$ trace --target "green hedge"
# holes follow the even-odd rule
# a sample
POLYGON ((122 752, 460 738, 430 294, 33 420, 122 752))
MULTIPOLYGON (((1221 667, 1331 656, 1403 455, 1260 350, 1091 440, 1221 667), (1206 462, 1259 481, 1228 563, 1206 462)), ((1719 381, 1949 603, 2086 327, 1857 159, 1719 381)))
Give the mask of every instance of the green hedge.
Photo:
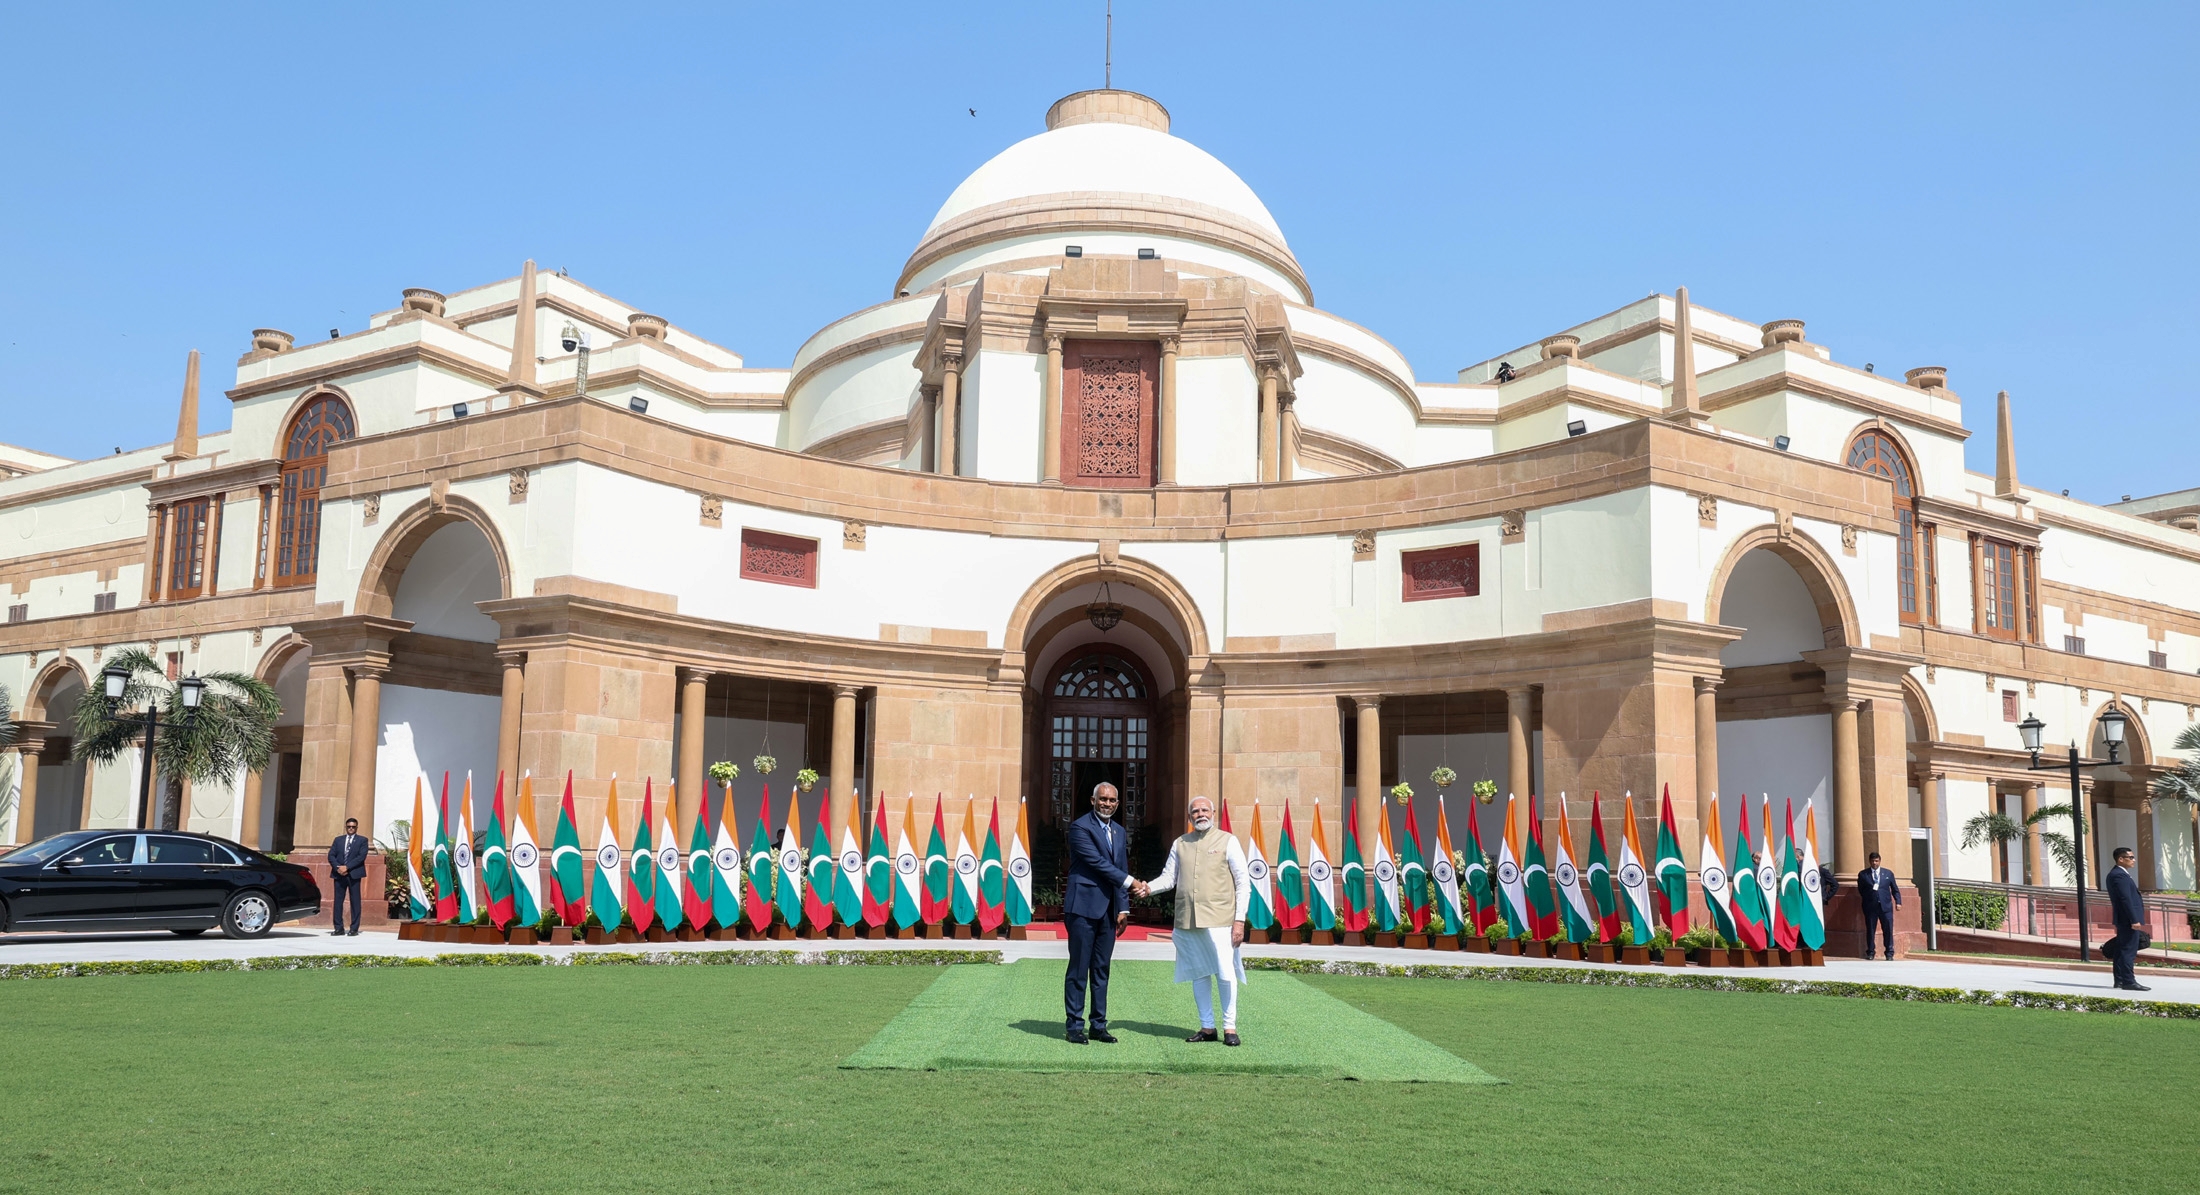
POLYGON ((2021 991, 2007 992, 1824 980, 1801 980, 1705 973, 1646 971, 1610 971, 1564 968, 1360 963, 1263 957, 1243 959, 1246 968, 1304 974, 1579 984, 1584 985, 1808 995, 1930 1003, 2138 1015, 2174 1019, 2200 1020, 2200 1005, 2021 991))
POLYGON ((718 951, 589 952, 558 956, 527 952, 442 953, 431 957, 359 954, 292 956, 199 960, 135 960, 0 964, 0 980, 221 972, 370 969, 412 967, 676 965, 798 965, 931 966, 958 964, 1002 964, 1003 956, 999 950, 834 950, 811 952, 784 950, 726 950, 718 951))
POLYGON ((1955 927, 1999 931, 2004 928, 2008 907, 2007 895, 1999 893, 1985 893, 1962 890, 1937 890, 1935 894, 1935 919, 1938 924, 1955 927))

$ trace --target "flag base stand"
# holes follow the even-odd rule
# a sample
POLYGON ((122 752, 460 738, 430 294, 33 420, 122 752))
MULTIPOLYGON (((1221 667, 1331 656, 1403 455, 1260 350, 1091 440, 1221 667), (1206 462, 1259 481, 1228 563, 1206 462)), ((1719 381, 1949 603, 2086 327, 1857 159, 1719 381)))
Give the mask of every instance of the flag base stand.
POLYGON ((791 927, 781 924, 774 924, 769 931, 769 939, 775 941, 788 941, 795 940, 796 936, 795 932, 791 927))
POLYGON ((1316 929, 1310 932, 1311 944, 1317 946, 1329 946, 1335 944, 1335 936, 1333 931, 1316 929))
POLYGON ((1585 961, 1610 964, 1616 961, 1616 947, 1609 944, 1599 943, 1590 943, 1583 946, 1585 961))
POLYGON ((493 926, 472 926, 470 941, 474 944, 481 945, 495 945, 504 943, 504 933, 493 926))
POLYGON ((1819 949, 1806 949, 1800 952, 1802 966, 1821 967, 1825 965, 1823 952, 1819 949))
POLYGON ((615 930, 614 941, 619 944, 635 944, 641 941, 641 937, 633 927, 623 926, 615 930))
POLYGON ((837 940, 853 940, 856 936, 855 929, 843 924, 836 924, 830 929, 831 937, 837 940))
POLYGON ((1360 947, 1366 945, 1365 934, 1358 931, 1345 931, 1343 945, 1350 947, 1360 947))
POLYGON ((574 944, 574 929, 570 926, 557 926, 552 929, 548 944, 555 946, 569 946, 574 944))
POLYGON ((957 940, 970 940, 973 936, 973 931, 971 925, 958 923, 953 926, 952 937, 957 940))
POLYGON ((1460 947, 1464 952, 1473 953, 1491 953, 1491 947, 1489 941, 1486 937, 1477 934, 1460 938, 1460 947))
POLYGON ((1764 966, 1763 952, 1745 948, 1728 951, 1730 965, 1744 968, 1764 966))
POLYGON ((704 940, 714 942, 728 940, 733 933, 723 927, 713 925, 703 930, 704 940))
POLYGON ((1007 926, 1007 939, 1013 941, 1023 941, 1028 940, 1028 932, 1027 927, 1018 925, 1007 926))
POLYGON ((1569 942, 1560 944, 1555 949, 1554 957, 1561 960, 1570 961, 1584 961, 1584 952, 1581 944, 1569 942))
POLYGON ((661 926, 653 925, 646 933, 646 941, 653 943, 661 943, 673 940, 672 936, 667 933, 661 926))
POLYGON ((1630 946, 1620 947, 1620 960, 1623 964, 1632 965, 1647 965, 1650 961, 1648 948, 1644 946, 1630 946))
POLYGON ((923 937, 928 940, 936 940, 943 939, 945 935, 944 925, 936 923, 928 923, 923 926, 923 937))
POLYGON ((915 936, 915 926, 899 926, 892 930, 892 938, 896 940, 913 940, 915 936))
POLYGON ((1433 948, 1438 951, 1458 952, 1461 948, 1459 938, 1455 935, 1437 935, 1432 940, 1433 948))
POLYGON ((1675 948, 1667 948, 1660 951, 1659 965, 1671 967, 1683 967, 1688 963, 1687 951, 1675 948))
POLYGON ((1271 931, 1264 929, 1250 928, 1245 931, 1245 944, 1259 945, 1268 944, 1271 939, 1271 931))
POLYGON ((1521 939, 1513 938, 1502 938, 1495 943, 1495 953, 1505 955, 1518 957, 1523 954, 1521 939))
POLYGON ((692 927, 684 926, 677 931, 677 940, 683 942, 697 942, 705 940, 703 932, 692 927))
POLYGON ((508 944, 521 946, 534 945, 538 943, 539 939, 537 931, 531 927, 515 927, 510 930, 506 940, 508 944))

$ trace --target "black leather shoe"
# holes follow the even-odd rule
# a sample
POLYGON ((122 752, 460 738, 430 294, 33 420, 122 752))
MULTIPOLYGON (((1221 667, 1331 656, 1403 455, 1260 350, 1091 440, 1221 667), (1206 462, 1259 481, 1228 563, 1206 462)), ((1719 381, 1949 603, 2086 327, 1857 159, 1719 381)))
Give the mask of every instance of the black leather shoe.
POLYGON ((1228 1031, 1223 1034, 1222 1040, 1225 1045, 1231 1047, 1238 1047, 1241 1043, 1239 1036, 1235 1031, 1228 1031))
POLYGON ((1218 1040, 1216 1030, 1209 1028, 1204 1028, 1186 1039, 1187 1043, 1199 1043, 1214 1042, 1218 1040))
POLYGON ((346 936, 346 931, 342 929, 336 929, 332 931, 330 936, 346 936))
POLYGON ((1087 1035, 1082 1027, 1073 1027, 1066 1030, 1065 1039, 1072 1044, 1088 1044, 1089 1040, 1087 1035))
POLYGON ((1106 1029, 1102 1028, 1094 1028, 1089 1033, 1089 1040, 1106 1044, 1117 1044, 1118 1038, 1106 1029))
POLYGON ((2134 983, 2129 985, 2124 985, 2123 990, 2140 992, 2151 991, 2151 988, 2145 985, 2134 983))

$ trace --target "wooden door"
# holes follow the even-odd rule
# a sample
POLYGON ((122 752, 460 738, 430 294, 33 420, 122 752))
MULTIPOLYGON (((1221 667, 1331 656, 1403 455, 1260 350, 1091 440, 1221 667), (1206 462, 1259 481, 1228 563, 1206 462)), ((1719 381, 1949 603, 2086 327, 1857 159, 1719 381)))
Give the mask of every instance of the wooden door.
POLYGON ((1064 345, 1063 404, 1060 473, 1065 486, 1148 489, 1154 483, 1157 455, 1156 401, 1158 380, 1158 346, 1155 342, 1071 340, 1064 345))

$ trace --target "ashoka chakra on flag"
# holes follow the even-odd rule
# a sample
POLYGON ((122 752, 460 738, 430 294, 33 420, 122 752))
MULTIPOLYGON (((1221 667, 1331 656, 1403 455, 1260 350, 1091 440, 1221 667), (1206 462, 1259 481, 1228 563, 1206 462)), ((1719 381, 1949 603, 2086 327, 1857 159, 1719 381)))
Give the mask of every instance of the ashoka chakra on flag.
POLYGON ((1439 883, 1450 883, 1454 877, 1453 867, 1449 861, 1439 857, 1435 862, 1432 870, 1434 876, 1439 883))
POLYGON ((860 852, 850 849, 841 856, 841 867, 844 872, 852 875, 861 873, 863 861, 860 852))
POLYGON ((1498 873, 1501 883, 1508 885, 1518 882, 1520 875, 1520 871, 1516 863, 1510 860, 1500 862, 1498 873))
POLYGON ((1009 868, 1010 874, 1019 879, 1027 877, 1031 872, 1031 868, 1027 858, 1017 857, 1011 861, 1009 868))
POLYGON ((741 857, 737 848, 730 846, 719 848, 714 857, 714 862, 716 867, 722 870, 735 870, 739 868, 741 857))
POLYGON ((900 874, 913 875, 917 870, 917 863, 914 854, 902 854, 897 857, 896 864, 896 869, 900 874))
POLYGON ((530 867, 535 866, 538 860, 537 848, 532 844, 523 842, 514 847, 511 853, 511 857, 514 864, 519 867, 530 867))
POLYGON ((1801 882, 1807 892, 1814 894, 1820 893, 1821 888, 1821 882, 1818 874, 1815 870, 1801 872, 1801 882))
POLYGON ((608 870, 617 870, 620 865, 620 850, 616 845, 607 843, 599 848, 596 857, 599 867, 608 870))
POLYGON ((1268 867, 1264 860, 1257 858, 1250 861, 1248 870, 1252 879, 1257 881, 1266 879, 1268 875, 1268 867))
POLYGON ((1645 874, 1638 864, 1630 862, 1623 865, 1620 871, 1621 882, 1626 886, 1631 888, 1641 885, 1645 879, 1645 874))
POLYGON ((956 870, 961 874, 974 874, 977 869, 977 863, 974 857, 967 855, 962 855, 957 858, 956 870))
POLYGON ((456 866, 462 869, 470 868, 473 864, 473 853, 469 843, 461 842, 456 845, 455 854, 456 866))
POLYGON ((1706 892, 1717 892, 1726 888, 1727 876, 1724 870, 1716 865, 1708 864, 1701 869, 1701 883, 1706 892))
POLYGON ((1395 876, 1396 872, 1393 862, 1388 859, 1380 859, 1375 866, 1375 873, 1379 881, 1386 883, 1390 882, 1395 876))
POLYGON ((1570 862, 1561 862, 1556 870, 1557 878, 1562 885, 1571 886, 1576 882, 1577 876, 1576 870, 1570 862))
POLYGON ((669 871, 678 869, 680 856, 678 850, 675 846, 667 845, 658 852, 657 861, 660 869, 669 871))
POLYGON ((1327 861, 1318 859, 1309 865, 1306 872, 1315 882, 1327 882, 1331 876, 1331 868, 1327 861))

